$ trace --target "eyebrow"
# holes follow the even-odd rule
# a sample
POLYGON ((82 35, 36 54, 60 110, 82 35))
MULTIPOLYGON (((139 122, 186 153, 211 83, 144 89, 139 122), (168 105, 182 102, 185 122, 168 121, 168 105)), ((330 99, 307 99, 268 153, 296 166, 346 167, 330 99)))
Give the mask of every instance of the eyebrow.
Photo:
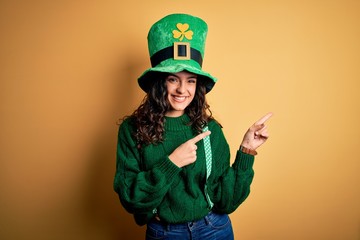
MULTIPOLYGON (((175 77, 180 78, 179 76, 173 73, 169 73, 168 77, 171 76, 175 77)), ((199 77, 195 74, 193 74, 188 77, 189 78, 197 78, 199 77)))

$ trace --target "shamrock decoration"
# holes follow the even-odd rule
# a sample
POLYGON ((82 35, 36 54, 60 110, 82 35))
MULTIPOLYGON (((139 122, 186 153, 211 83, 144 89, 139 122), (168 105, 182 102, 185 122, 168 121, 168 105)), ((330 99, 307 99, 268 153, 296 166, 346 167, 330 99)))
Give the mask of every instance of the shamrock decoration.
POLYGON ((185 23, 184 24, 180 23, 177 23, 176 27, 177 25, 178 30, 173 30, 173 36, 174 38, 178 38, 181 42, 182 41, 184 37, 189 40, 191 40, 193 35, 193 31, 189 30, 189 24, 185 23))

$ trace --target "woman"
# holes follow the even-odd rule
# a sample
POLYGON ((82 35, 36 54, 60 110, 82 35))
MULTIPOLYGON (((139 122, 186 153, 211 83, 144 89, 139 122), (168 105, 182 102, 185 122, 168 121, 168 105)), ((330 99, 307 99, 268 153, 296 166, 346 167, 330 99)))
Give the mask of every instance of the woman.
POLYGON ((152 66, 138 80, 139 85, 147 93, 142 103, 132 115, 124 119, 119 129, 117 152, 117 162, 114 187, 125 209, 134 215, 136 223, 140 225, 147 224, 146 239, 233 239, 233 231, 228 214, 234 211, 248 196, 254 172, 252 167, 257 148, 267 140, 268 135, 265 123, 271 114, 266 115, 252 126, 245 134, 233 164, 230 167, 230 150, 219 123, 213 118, 206 100, 206 95, 214 86, 216 79, 201 69, 207 30, 207 24, 199 18, 185 14, 172 14, 156 22, 151 28, 148 35, 148 43, 152 66))

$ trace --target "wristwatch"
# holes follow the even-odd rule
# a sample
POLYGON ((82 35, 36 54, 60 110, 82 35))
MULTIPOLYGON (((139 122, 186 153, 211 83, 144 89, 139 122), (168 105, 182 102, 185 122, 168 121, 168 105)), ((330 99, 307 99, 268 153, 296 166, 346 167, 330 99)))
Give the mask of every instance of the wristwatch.
POLYGON ((257 152, 256 151, 245 147, 241 145, 239 150, 244 153, 246 154, 253 155, 253 156, 257 155, 257 152))

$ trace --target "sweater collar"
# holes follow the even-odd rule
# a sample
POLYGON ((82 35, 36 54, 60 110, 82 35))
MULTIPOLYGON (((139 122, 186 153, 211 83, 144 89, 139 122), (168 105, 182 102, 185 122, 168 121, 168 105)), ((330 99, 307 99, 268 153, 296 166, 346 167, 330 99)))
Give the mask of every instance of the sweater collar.
POLYGON ((190 126, 186 124, 188 124, 190 120, 189 116, 186 114, 181 115, 183 116, 175 117, 169 117, 165 116, 165 130, 176 131, 188 129, 190 126))

